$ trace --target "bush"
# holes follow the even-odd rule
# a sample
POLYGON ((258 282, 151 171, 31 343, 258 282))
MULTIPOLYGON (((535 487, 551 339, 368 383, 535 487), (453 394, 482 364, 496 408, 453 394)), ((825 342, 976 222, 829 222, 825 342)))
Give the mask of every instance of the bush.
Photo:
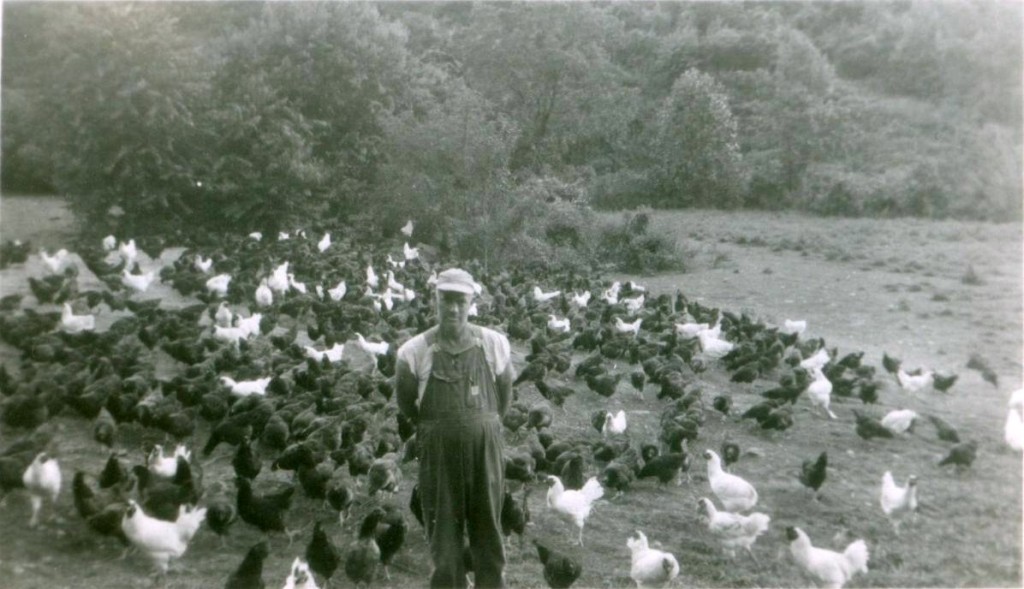
POLYGON ((666 235, 654 234, 649 232, 651 210, 646 207, 630 213, 626 213, 620 223, 609 223, 600 228, 598 255, 603 262, 618 271, 643 274, 671 271, 686 271, 685 260, 675 241, 666 235))

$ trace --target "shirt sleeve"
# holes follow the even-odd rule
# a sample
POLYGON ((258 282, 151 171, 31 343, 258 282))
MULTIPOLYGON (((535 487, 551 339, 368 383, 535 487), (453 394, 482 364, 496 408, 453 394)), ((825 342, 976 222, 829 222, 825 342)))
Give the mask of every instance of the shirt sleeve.
POLYGON ((511 353, 509 339, 499 332, 492 331, 493 335, 491 339, 494 358, 494 370, 495 376, 502 374, 507 369, 512 368, 511 363, 511 353))

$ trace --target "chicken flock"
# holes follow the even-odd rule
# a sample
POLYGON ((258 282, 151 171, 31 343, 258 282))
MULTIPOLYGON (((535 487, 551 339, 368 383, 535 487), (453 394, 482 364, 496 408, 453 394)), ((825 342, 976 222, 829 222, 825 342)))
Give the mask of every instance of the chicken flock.
MULTIPOLYGON (((0 494, 24 490, 30 501, 29 527, 50 523, 67 472, 78 524, 148 561, 158 578, 165 578, 205 528, 238 556, 236 567, 208 586, 309 588, 329 586, 343 576, 358 587, 378 585, 407 549, 405 538, 423 528, 415 477, 415 426, 398 413, 394 397, 395 353, 401 343, 433 324, 432 281, 444 266, 430 247, 410 247, 414 224, 409 221, 397 241, 369 246, 351 243, 338 228, 317 238, 303 230, 271 236, 255 233, 191 247, 169 262, 161 257, 165 244, 105 238, 98 246, 38 253, 47 276, 28 279, 35 306, 18 293, 0 299, 0 337, 22 355, 17 366, 0 365, 0 405, 4 427, 21 434, 0 451, 0 494), (63 462, 58 415, 91 420, 94 441, 109 457, 102 466, 63 462), (175 289, 186 304, 169 305, 146 293, 158 287, 175 289), (288 570, 262 571, 272 552, 295 557, 288 570), (102 288, 80 291, 78 277, 84 265, 104 284, 102 288), (241 525, 259 532, 260 541, 242 547, 232 540, 241 525), (395 501, 403 486, 412 489, 408 505, 395 501)), ((719 448, 704 447, 700 431, 709 418, 778 441, 801 420, 823 419, 831 430, 860 437, 864 443, 909 443, 926 419, 946 447, 933 465, 969 470, 980 449, 939 416, 904 407, 879 415, 870 409, 892 383, 900 401, 926 408, 928 392, 948 393, 958 376, 928 369, 906 371, 899 360, 884 354, 881 374, 856 351, 843 354, 820 338, 806 338, 807 321, 788 319, 779 327, 690 300, 681 292, 654 295, 641 285, 569 273, 488 272, 477 263, 466 264, 483 286, 471 320, 507 332, 516 349, 515 401, 505 418, 507 488, 500 522, 507 537, 531 538, 539 574, 550 587, 571 587, 583 573, 584 530, 603 508, 641 487, 662 494, 670 483, 691 489, 695 502, 677 508, 690 513, 701 529, 638 529, 622 539, 624 572, 637 587, 662 587, 686 572, 688 563, 667 550, 679 533, 709 541, 727 564, 742 550, 759 566, 757 541, 786 544, 794 566, 820 586, 839 587, 869 570, 870 539, 857 538, 837 551, 813 545, 805 521, 773 521, 771 492, 759 496, 757 482, 730 471, 759 452, 726 439, 719 448), (556 436, 568 400, 587 394, 604 406, 589 417, 594 429, 556 436), (739 385, 711 399, 705 398, 704 378, 718 371, 739 385), (657 432, 624 408, 627 389, 645 413, 656 414, 657 432), (550 516, 566 537, 540 537, 528 528, 550 516), (547 486, 541 503, 527 500, 536 486, 547 486)), ((926 483, 924 464, 918 473, 879 472, 877 504, 896 537, 902 524, 917 517, 919 480, 926 483)), ((830 475, 827 451, 805 459, 792 476, 819 501, 830 475)), ((1024 391, 1011 395, 1004 430, 1005 444, 1016 453, 1024 450, 1024 391)), ((25 264, 30 252, 24 243, 3 245, 6 263, 25 264)), ((967 364, 996 386, 996 376, 979 357, 967 364)))

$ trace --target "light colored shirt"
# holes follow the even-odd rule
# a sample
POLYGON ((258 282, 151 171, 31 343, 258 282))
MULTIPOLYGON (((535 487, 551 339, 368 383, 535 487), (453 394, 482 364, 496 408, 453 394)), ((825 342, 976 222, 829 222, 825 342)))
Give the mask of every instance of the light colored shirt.
MULTIPOLYGON (((436 328, 432 329, 418 335, 405 342, 397 351, 397 360, 406 362, 417 379, 418 385, 417 405, 422 399, 432 370, 432 345, 427 342, 427 334, 435 334, 436 328)), ((474 326, 470 329, 478 330, 486 361, 492 373, 495 378, 507 369, 511 369, 511 356, 510 345, 507 337, 499 332, 485 327, 474 326)))

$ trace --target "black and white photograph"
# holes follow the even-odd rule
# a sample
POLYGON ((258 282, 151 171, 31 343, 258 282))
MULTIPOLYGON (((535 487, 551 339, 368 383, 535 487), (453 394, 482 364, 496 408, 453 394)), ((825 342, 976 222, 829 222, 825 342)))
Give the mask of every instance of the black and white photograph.
POLYGON ((1022 587, 1024 580, 1024 3, 1014 0, 601 1, 3 0, 0 17, 0 588, 9 589, 793 588, 1022 587))

